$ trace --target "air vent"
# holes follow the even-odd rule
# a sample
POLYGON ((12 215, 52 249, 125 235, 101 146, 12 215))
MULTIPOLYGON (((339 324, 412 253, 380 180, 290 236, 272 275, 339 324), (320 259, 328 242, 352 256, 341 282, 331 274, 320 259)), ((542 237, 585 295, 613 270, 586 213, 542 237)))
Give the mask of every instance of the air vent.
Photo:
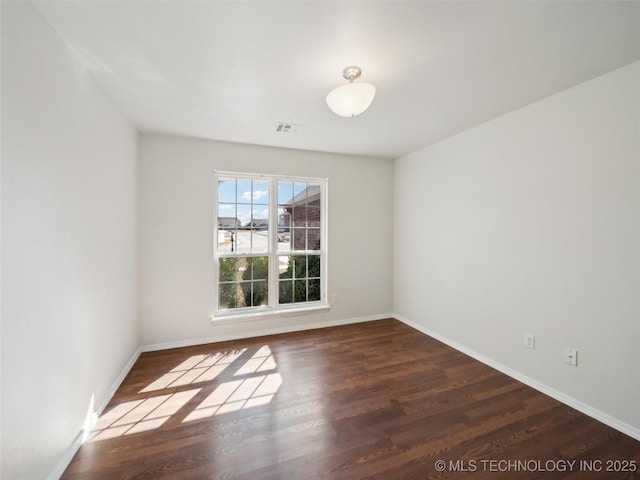
POLYGON ((277 122, 276 127, 276 132, 283 133, 296 133, 297 131, 301 126, 296 124, 281 122, 277 122))

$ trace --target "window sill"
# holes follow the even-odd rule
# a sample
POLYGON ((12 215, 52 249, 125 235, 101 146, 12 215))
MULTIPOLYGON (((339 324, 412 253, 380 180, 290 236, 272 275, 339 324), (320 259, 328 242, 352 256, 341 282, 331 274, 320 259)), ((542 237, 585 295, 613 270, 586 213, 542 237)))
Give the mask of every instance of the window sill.
POLYGON ((265 319, 275 317, 294 316, 321 313, 329 311, 331 307, 325 304, 320 304, 312 306, 296 307, 265 310, 261 311, 223 313, 216 313, 210 317, 212 325, 220 325, 234 323, 241 321, 265 319))

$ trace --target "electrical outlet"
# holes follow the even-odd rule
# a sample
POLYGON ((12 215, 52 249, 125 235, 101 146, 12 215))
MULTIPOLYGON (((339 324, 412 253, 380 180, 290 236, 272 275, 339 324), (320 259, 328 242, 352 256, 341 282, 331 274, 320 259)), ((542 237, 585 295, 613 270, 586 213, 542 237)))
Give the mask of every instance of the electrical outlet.
POLYGON ((535 335, 529 333, 525 333, 525 346, 530 349, 535 349, 535 335))
POLYGON ((565 347, 564 350, 564 361, 568 364, 573 366, 577 366, 577 358, 578 352, 575 348, 565 347))
POLYGON ((338 301, 338 295, 337 293, 333 293, 331 297, 331 304, 333 305, 337 303, 338 301))

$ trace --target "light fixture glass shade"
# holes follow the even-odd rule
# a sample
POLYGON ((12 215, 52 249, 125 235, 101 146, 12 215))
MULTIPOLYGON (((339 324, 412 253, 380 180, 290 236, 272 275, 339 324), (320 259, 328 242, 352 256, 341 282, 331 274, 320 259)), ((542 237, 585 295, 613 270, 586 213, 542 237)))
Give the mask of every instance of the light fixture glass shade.
POLYGON ((361 82, 351 83, 336 88, 330 92, 326 97, 326 101, 329 107, 335 114, 345 117, 354 117, 364 112, 371 104, 374 98, 376 90, 372 84, 361 82))

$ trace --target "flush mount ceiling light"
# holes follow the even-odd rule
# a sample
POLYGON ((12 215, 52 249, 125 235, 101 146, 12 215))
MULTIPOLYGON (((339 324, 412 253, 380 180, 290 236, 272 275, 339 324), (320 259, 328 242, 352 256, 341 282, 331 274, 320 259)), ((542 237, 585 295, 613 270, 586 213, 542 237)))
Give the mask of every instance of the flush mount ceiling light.
POLYGON ((345 117, 354 117, 364 112, 371 104, 374 98, 376 90, 372 84, 362 82, 354 83, 354 80, 361 76, 361 69, 356 66, 345 67, 342 73, 343 77, 349 81, 349 84, 343 85, 332 90, 326 97, 326 101, 329 107, 335 114, 345 117))

